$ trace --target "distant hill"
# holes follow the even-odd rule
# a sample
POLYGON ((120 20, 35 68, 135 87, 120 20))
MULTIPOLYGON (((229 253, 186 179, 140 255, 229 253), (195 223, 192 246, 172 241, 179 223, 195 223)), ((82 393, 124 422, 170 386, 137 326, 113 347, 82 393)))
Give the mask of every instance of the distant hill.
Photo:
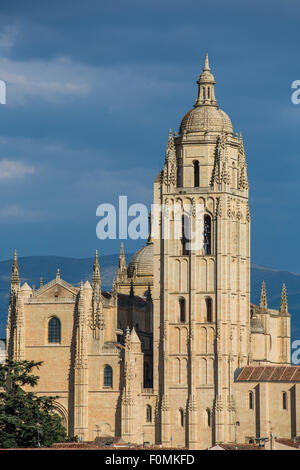
MULTIPOLYGON (((81 280, 92 280, 93 258, 78 259, 52 256, 32 256, 30 257, 22 257, 18 259, 22 284, 26 280, 32 288, 33 283, 38 289, 41 276, 45 283, 55 278, 57 268, 60 269, 62 279, 74 285, 79 285, 81 280)), ((251 300, 254 304, 259 302, 260 290, 262 281, 265 280, 267 286, 268 300, 269 307, 279 308, 282 283, 285 282, 287 287, 289 310, 292 315, 292 339, 300 339, 300 274, 295 274, 253 264, 251 268, 251 288, 252 296, 251 300)), ((0 337, 4 337, 9 295, 10 281, 12 260, 9 260, 0 262, 0 337)), ((113 255, 103 255, 100 259, 102 284, 103 289, 107 290, 111 289, 112 281, 113 277, 116 273, 118 264, 118 253, 113 255)), ((128 254, 126 257, 128 263, 132 255, 128 254)))

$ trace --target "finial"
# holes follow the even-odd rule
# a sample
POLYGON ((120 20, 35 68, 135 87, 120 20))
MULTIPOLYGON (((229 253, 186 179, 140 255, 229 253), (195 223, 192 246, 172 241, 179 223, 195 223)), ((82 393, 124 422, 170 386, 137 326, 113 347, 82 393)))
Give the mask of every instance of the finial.
POLYGON ((58 267, 56 275, 56 281, 57 283, 60 279, 60 270, 58 267))
POLYGON ((100 267, 99 262, 98 251, 96 248, 95 253, 95 255, 93 267, 93 279, 92 281, 94 285, 96 283, 94 282, 100 281, 100 267))
POLYGON ((99 260, 98 249, 95 250, 94 266, 95 269, 95 266, 99 266, 99 260))
POLYGON ((205 58, 203 70, 197 81, 198 87, 198 95, 194 107, 203 106, 203 105, 207 106, 208 105, 218 107, 217 102, 215 96, 214 86, 216 82, 212 73, 211 72, 209 64, 208 53, 206 53, 205 58))
POLYGON ((43 287, 43 279, 41 276, 40 281, 40 288, 43 287))
POLYGON ((204 66, 203 71, 210 71, 209 63, 208 52, 206 52, 204 66))
POLYGON ((14 262, 17 262, 17 251, 15 248, 14 253, 14 262))
POLYGON ((266 310, 268 307, 267 301, 267 297, 266 286, 265 281, 262 281, 261 293, 260 300, 260 308, 266 310))
POLYGON ((280 308, 280 313, 288 313, 288 308, 287 295, 285 283, 284 283, 282 287, 281 299, 280 308))

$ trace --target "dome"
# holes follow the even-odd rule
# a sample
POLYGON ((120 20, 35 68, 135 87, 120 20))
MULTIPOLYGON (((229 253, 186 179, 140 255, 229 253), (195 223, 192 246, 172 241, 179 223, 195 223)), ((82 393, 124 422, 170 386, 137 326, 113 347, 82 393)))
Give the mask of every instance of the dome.
POLYGON ((137 276, 153 276, 153 242, 148 242, 146 246, 143 247, 138 251, 134 254, 128 266, 128 277, 130 278, 134 276, 134 274, 137 276))
POLYGON ((214 106, 197 106, 188 112, 183 118, 180 127, 180 134, 184 134, 184 131, 188 132, 207 131, 205 130, 220 132, 224 131, 226 132, 233 133, 232 123, 228 115, 222 110, 214 106))

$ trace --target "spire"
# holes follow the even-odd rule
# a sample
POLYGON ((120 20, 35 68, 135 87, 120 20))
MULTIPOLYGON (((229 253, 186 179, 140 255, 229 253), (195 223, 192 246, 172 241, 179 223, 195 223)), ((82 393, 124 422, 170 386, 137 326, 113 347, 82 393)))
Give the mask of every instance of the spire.
POLYGON ((40 288, 43 287, 43 279, 41 276, 40 281, 40 288))
POLYGON ((118 265, 117 280, 119 282, 120 282, 124 281, 127 277, 127 271, 126 260, 125 255, 123 242, 121 242, 120 252, 118 265))
POLYGON ((212 73, 210 69, 209 62, 208 53, 206 53, 205 58, 203 70, 197 82, 198 86, 198 95, 194 106, 196 107, 204 105, 208 105, 217 107, 217 104, 215 96, 214 86, 216 82, 212 73))
POLYGON ((17 252, 15 249, 14 254, 13 263, 12 267, 11 286, 11 290, 20 286, 19 270, 17 256, 17 252))
POLYGON ((101 285, 100 268, 98 256, 98 251, 96 248, 93 269, 92 284, 93 292, 93 296, 97 303, 99 303, 101 298, 101 285))
POLYGON ((288 313, 288 308, 287 295, 286 288, 285 284, 283 284, 282 289, 281 298, 280 309, 280 313, 284 313, 284 314, 288 313))
POLYGON ((119 259, 119 269, 123 270, 126 269, 126 260, 125 255, 123 242, 121 242, 120 252, 119 259))
POLYGON ((210 71, 209 63, 208 52, 206 52, 204 66, 203 71, 210 71))
POLYGON ((260 308, 266 310, 268 307, 267 300, 267 296, 265 280, 264 282, 263 280, 261 289, 260 304, 260 308))
POLYGON ((169 133, 168 140, 166 150, 165 161, 165 165, 163 173, 163 177, 164 183, 168 186, 177 184, 176 183, 177 166, 176 155, 176 149, 172 131, 170 128, 169 133))

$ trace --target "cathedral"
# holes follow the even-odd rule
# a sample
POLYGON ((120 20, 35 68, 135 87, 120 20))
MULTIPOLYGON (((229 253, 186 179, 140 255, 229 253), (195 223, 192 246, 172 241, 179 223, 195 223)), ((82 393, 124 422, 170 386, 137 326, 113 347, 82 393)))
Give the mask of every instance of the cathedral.
POLYGON ((118 270, 110 292, 101 290, 101 270, 97 251, 94 260, 92 281, 83 280, 78 288, 63 280, 58 269, 54 280, 35 289, 26 283, 21 286, 16 252, 12 268, 11 289, 7 326, 7 356, 12 359, 42 361, 36 394, 57 396, 55 405, 70 435, 77 435, 82 441, 91 441, 98 437, 115 437, 132 444, 160 444, 164 447, 185 447, 191 449, 206 449, 217 443, 245 443, 269 437, 271 433, 278 438, 294 438, 300 434, 300 368, 290 364, 290 319, 285 285, 282 289, 281 303, 278 310, 269 309, 266 286, 263 282, 259 306, 250 302, 250 219, 246 157, 242 136, 234 132, 229 116, 219 108, 215 94, 215 80, 206 54, 203 70, 197 82, 198 92, 194 106, 182 119, 178 133, 169 133, 164 165, 154 182, 153 204, 167 209, 160 214, 158 235, 149 234, 147 244, 136 253, 127 265, 124 248, 121 244, 118 270), (189 244, 184 229, 181 236, 175 236, 177 223, 194 228, 201 227, 199 247, 189 244), (163 236, 164 217, 169 219, 169 236, 163 236), (182 208, 179 216, 174 206, 182 208))

